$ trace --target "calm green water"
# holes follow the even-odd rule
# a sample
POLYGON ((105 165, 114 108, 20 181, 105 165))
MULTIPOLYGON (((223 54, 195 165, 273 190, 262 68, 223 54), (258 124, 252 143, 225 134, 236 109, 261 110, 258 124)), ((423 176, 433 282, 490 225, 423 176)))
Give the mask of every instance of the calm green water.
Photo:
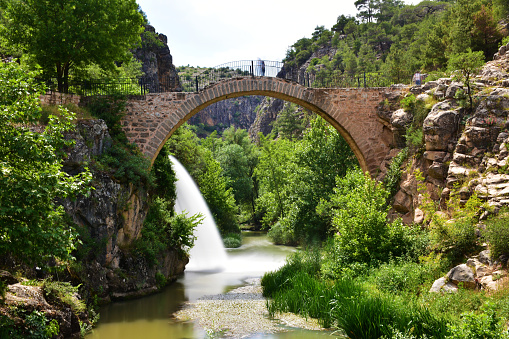
MULTIPOLYGON (((295 249, 283 246, 276 246, 269 242, 264 234, 251 232, 244 233, 243 246, 238 249, 228 250, 228 257, 225 269, 220 272, 187 272, 175 283, 169 286, 160 293, 150 296, 135 300, 113 303, 101 309, 101 317, 97 328, 85 338, 92 339, 200 339, 210 338, 205 332, 193 323, 184 323, 173 321, 171 315, 178 310, 184 302, 196 300, 205 295, 220 294, 245 284, 245 279, 255 277, 261 277, 265 272, 274 270, 284 264, 286 256, 295 249)), ((247 338, 282 339, 307 339, 331 337, 330 333, 295 329, 289 329, 289 332, 274 334, 254 334, 247 338)))

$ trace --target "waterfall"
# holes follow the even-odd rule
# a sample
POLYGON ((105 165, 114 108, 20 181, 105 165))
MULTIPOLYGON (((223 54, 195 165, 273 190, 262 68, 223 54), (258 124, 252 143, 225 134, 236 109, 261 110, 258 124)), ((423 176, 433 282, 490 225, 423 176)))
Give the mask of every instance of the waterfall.
POLYGON ((186 268, 187 271, 217 271, 223 269, 227 258, 223 243, 217 228, 213 217, 209 209, 196 184, 182 164, 174 157, 170 156, 177 177, 176 188, 177 197, 174 210, 178 213, 187 212, 189 216, 199 213, 203 214, 203 220, 196 228, 194 234, 196 238, 194 246, 190 251, 190 260, 186 268))

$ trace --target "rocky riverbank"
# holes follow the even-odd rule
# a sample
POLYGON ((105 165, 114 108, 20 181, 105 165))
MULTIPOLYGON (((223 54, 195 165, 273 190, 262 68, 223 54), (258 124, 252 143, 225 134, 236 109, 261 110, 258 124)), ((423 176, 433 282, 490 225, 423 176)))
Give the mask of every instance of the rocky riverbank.
POLYGON ((242 287, 237 288, 225 294, 211 295, 205 296, 194 302, 187 303, 183 309, 174 314, 175 318, 180 321, 195 321, 209 333, 219 335, 226 337, 241 338, 258 333, 273 333, 287 331, 289 327, 311 330, 323 330, 315 319, 303 318, 291 313, 280 314, 274 319, 270 319, 266 306, 266 300, 262 295, 262 289, 260 283, 260 278, 246 280, 247 285, 242 287))

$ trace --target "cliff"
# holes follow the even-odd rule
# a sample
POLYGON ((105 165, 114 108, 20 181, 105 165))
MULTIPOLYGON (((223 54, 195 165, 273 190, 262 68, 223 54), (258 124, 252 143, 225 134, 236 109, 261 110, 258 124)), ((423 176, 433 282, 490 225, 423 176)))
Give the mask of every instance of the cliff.
POLYGON ((151 92, 155 92, 180 89, 180 84, 177 71, 176 71, 167 41, 167 37, 163 34, 156 33, 154 26, 146 25, 144 34, 142 33, 142 46, 133 50, 133 54, 138 60, 142 62, 142 70, 147 83, 152 87, 148 88, 151 92), (159 86, 154 85, 159 83, 159 86))
POLYGON ((204 137, 211 131, 216 130, 220 133, 231 126, 248 130, 250 129, 257 116, 257 108, 262 102, 265 97, 259 96, 246 96, 237 98, 224 100, 213 104, 204 109, 191 118, 188 122, 201 128, 198 132, 199 137, 204 137))
MULTIPOLYGON (((458 194, 463 205, 473 193, 498 211, 500 207, 509 204, 509 176, 508 172, 509 118, 509 61, 508 46, 502 46, 496 60, 488 62, 473 80, 474 94, 474 106, 471 112, 461 95, 467 91, 463 83, 456 82, 451 78, 443 78, 436 81, 430 81, 423 85, 409 88, 409 94, 413 93, 418 101, 434 103, 423 122, 424 145, 422 151, 415 154, 407 168, 403 173, 400 188, 394 198, 393 217, 402 216, 406 223, 423 223, 424 213, 419 207, 423 198, 422 192, 418 192, 414 170, 419 169, 423 174, 428 194, 445 210, 447 201, 451 195, 458 194)), ((401 131, 407 128, 412 118, 401 109, 387 111, 381 104, 379 111, 379 117, 391 125, 395 138, 393 142, 395 148, 391 155, 395 155, 404 142, 401 131)), ((381 166, 382 174, 387 170, 387 162, 381 166)), ((488 211, 481 217, 486 219, 488 211)))
MULTIPOLYGON (((144 257, 136 254, 134 249, 135 241, 141 237, 141 230, 149 207, 147 190, 143 187, 120 183, 106 172, 95 171, 94 176, 93 189, 89 196, 82 196, 74 201, 63 201, 63 205, 67 213, 78 227, 84 243, 81 249, 80 269, 72 273, 92 291, 105 301, 141 295, 157 291, 160 286, 155 275, 162 274, 166 281, 173 281, 183 271, 188 259, 180 257, 176 249, 163 252, 157 259, 158 265, 150 265, 144 257)), ((64 165, 65 170, 72 173, 80 170, 81 166, 92 161, 111 147, 111 141, 106 124, 101 120, 86 120, 78 122, 76 132, 66 137, 76 140, 74 148, 70 150, 64 165)))

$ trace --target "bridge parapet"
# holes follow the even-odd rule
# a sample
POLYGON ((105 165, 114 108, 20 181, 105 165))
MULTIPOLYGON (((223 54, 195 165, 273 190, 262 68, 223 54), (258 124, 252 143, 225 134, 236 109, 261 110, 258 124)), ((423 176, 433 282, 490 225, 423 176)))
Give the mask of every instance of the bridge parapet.
MULTIPOLYGON (((72 93, 86 96, 119 94, 132 95, 145 95, 151 93, 176 92, 198 92, 207 87, 223 81, 230 81, 239 77, 252 78, 258 77, 286 79, 310 88, 351 88, 386 87, 392 84, 390 78, 380 73, 370 73, 348 74, 337 72, 313 71, 309 72, 285 66, 283 62, 263 60, 244 60, 227 63, 213 67, 200 69, 193 75, 178 76, 146 77, 114 79, 71 79, 66 89, 67 93, 72 93)), ((56 80, 46 80, 47 87, 52 91, 57 91, 56 80)))

